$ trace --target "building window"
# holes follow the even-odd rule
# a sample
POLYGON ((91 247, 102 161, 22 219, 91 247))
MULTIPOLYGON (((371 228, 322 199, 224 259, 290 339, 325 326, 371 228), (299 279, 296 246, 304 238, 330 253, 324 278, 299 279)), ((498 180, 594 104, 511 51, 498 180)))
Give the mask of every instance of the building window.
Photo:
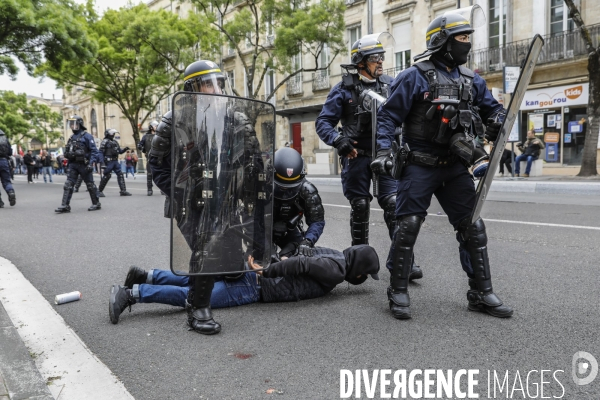
POLYGON ((172 107, 172 105, 173 95, 169 95, 167 99, 167 111, 171 111, 172 107))
POLYGON ((411 25, 410 21, 404 21, 393 25, 393 35, 396 40, 394 48, 394 75, 403 70, 411 66, 411 25))
MULTIPOLYGON (((266 101, 270 94, 271 94, 275 87, 275 75, 273 70, 268 70, 265 76, 265 101, 266 101)), ((271 104, 275 105, 276 95, 274 94, 269 101, 271 104)))
POLYGON ((349 45, 349 53, 351 57, 351 52, 352 46, 361 36, 361 26, 359 25, 354 27, 348 28, 347 33, 348 31, 349 45))
POLYGON ((490 18, 489 27, 489 47, 493 48, 496 47, 500 47, 506 44, 506 16, 508 0, 489 0, 489 20, 490 18))
POLYGON ((329 49, 327 44, 324 44, 324 45, 319 57, 318 68, 324 68, 328 66, 330 60, 329 59, 329 49))
POLYGON ((98 137, 97 121, 97 117, 95 109, 92 109, 91 112, 91 126, 92 134, 94 137, 98 137))
MULTIPOLYGON (((569 14, 568 9, 565 5, 563 0, 550 0, 550 34, 553 35, 559 34, 565 31, 572 31, 574 27, 574 24, 572 20, 568 15, 569 14)), ((579 8, 579 1, 574 1, 575 5, 579 8)))
POLYGON ((235 89, 235 74, 234 70, 230 70, 232 71, 226 71, 226 76, 228 80, 229 84, 232 89, 235 89))

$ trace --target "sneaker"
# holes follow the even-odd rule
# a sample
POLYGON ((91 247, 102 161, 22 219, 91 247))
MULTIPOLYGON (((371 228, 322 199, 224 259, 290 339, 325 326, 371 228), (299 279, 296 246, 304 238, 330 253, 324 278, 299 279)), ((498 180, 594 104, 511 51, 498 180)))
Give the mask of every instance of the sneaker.
POLYGON ((528 176, 529 178, 529 174, 523 174, 523 177, 527 178, 528 176))
POLYGON ((147 283, 148 273, 147 271, 143 269, 136 266, 131 266, 128 272, 124 285, 127 288, 132 289, 134 284, 143 284, 147 283))
POLYGON ((131 313, 131 306, 137 303, 135 299, 132 295, 130 290, 125 287, 117 285, 113 285, 110 290, 109 307, 109 315, 110 319, 113 324, 117 324, 119 320, 120 315, 128 306, 131 313))

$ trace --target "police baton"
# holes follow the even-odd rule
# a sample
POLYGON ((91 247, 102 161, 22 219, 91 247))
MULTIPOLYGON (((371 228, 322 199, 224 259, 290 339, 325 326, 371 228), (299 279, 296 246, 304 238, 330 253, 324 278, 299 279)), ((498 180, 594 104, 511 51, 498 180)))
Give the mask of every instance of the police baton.
MULTIPOLYGON (((359 101, 362 105, 363 109, 371 111, 372 149, 372 162, 377 156, 376 138, 377 126, 377 109, 380 105, 384 104, 387 99, 379 94, 371 90, 364 90, 361 94, 359 101)), ((379 190, 379 181, 377 173, 372 170, 373 192, 373 196, 378 198, 379 190)))

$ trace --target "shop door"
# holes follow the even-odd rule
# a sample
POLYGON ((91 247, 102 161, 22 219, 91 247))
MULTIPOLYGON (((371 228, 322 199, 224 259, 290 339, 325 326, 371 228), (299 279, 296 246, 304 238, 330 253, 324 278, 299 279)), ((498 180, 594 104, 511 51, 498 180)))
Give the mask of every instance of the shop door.
POLYGON ((564 117, 565 119, 563 129, 564 129, 563 144, 564 148, 563 159, 563 164, 574 165, 580 165, 581 163, 586 131, 588 127, 588 119, 586 107, 571 107, 565 108, 564 117))
POLYGON ((301 123, 293 123, 292 126, 292 147, 301 154, 302 154, 302 136, 301 123))

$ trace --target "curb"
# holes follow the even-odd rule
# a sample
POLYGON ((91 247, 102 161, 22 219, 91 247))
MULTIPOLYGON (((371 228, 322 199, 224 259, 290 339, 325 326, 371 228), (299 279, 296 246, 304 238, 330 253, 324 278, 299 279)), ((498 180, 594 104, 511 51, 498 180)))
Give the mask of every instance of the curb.
MULTIPOLYGON (((494 180, 490 188, 490 192, 508 192, 529 193, 552 194, 589 195, 600 195, 600 183, 592 182, 571 182, 573 181, 561 182, 531 181, 516 181, 494 180)), ((317 186, 341 186, 341 178, 314 177, 306 176, 310 181, 317 186)))
POLYGON ((54 399, 44 379, 35 364, 30 353, 13 323, 1 302, 0 305, 0 341, 2 345, 0 348, 0 398, 19 399, 53 400, 54 399))

